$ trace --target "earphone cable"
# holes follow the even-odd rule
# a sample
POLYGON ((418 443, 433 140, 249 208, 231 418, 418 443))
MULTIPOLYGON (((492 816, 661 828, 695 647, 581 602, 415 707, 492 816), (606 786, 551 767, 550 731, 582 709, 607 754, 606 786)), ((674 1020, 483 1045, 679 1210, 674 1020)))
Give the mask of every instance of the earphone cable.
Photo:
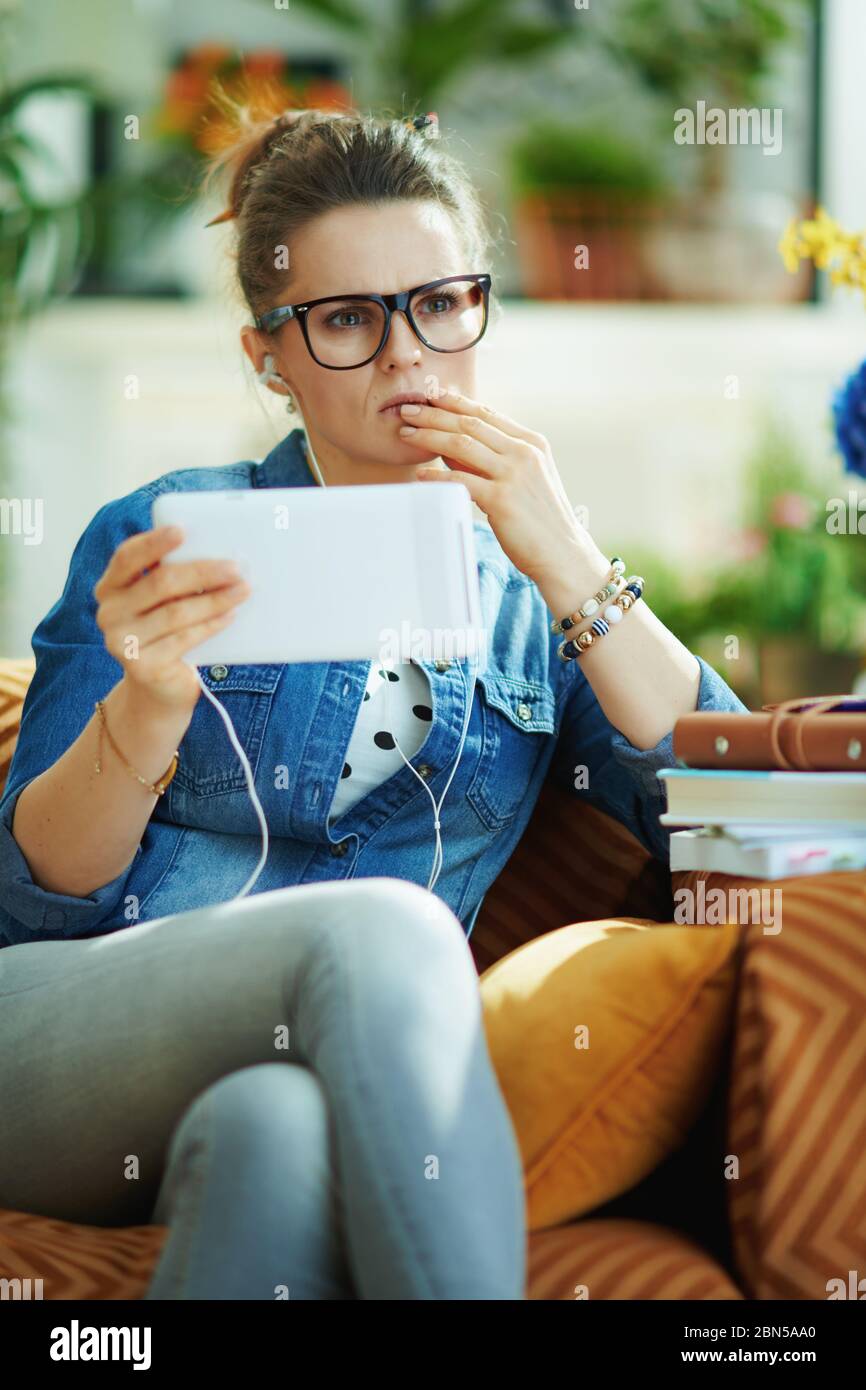
POLYGON ((400 745, 392 728, 390 706, 390 682, 384 662, 380 662, 380 671, 385 679, 385 714, 386 726, 402 759, 421 783, 430 798, 434 813, 435 845, 433 861, 427 886, 428 892, 434 887, 443 866, 443 856, 440 815, 442 805, 461 759, 471 717, 472 699, 474 695, 475 675, 473 670, 472 691, 470 695, 462 665, 458 663, 466 699, 466 712, 456 757, 438 803, 426 782, 412 765, 400 745))
POLYGON ((241 889, 230 901, 234 901, 247 895, 261 873, 268 855, 269 837, 267 822, 255 788, 254 780, 249 762, 235 732, 230 716, 203 681, 200 672, 196 670, 198 681, 204 693, 217 710, 225 726, 232 746, 239 757, 244 770, 248 791, 258 818, 262 836, 262 850, 257 866, 241 889))

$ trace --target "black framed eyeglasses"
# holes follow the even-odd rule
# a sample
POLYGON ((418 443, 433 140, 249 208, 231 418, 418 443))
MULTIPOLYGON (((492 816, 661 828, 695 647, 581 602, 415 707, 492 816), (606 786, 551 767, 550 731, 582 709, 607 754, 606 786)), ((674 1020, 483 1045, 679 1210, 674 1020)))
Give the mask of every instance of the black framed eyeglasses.
POLYGON ((388 339, 393 313, 402 312, 419 341, 436 352, 450 353, 464 351, 479 341, 487 329, 491 274, 481 273, 445 277, 395 294, 343 294, 275 308, 253 319, 257 328, 271 334, 288 320, 297 319, 309 353, 318 364, 332 370, 355 369, 372 361, 382 352, 388 339))

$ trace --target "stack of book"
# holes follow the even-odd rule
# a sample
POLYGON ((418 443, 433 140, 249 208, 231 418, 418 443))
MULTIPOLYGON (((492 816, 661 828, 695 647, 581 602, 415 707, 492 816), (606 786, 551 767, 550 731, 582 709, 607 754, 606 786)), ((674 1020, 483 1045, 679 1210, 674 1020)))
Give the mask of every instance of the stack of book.
POLYGON ((659 771, 667 792, 667 809, 660 822, 675 829, 670 836, 671 870, 705 870, 769 880, 812 874, 866 868, 866 701, 859 697, 832 697, 832 701, 793 701, 750 714, 695 713, 680 718, 674 728, 673 746, 678 766, 659 771))

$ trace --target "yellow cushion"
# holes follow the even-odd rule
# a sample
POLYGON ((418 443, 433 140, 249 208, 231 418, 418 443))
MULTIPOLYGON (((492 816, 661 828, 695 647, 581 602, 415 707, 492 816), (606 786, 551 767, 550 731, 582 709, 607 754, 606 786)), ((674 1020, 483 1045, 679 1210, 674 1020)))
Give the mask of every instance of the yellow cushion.
POLYGON ((531 941, 485 970, 480 980, 485 1030, 492 1061, 515 1127, 524 1163, 529 1230, 546 1228, 588 1212, 639 1182, 683 1142, 711 1090, 731 1021, 739 929, 735 926, 673 926, 624 919, 572 924, 531 941))

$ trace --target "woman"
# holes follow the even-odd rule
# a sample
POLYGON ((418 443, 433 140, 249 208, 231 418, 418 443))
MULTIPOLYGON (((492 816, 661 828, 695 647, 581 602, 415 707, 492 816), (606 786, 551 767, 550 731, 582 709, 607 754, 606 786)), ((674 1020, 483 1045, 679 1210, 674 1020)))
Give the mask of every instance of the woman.
POLYGON ((516 845, 548 772, 617 816, 660 858, 668 851, 655 770, 670 762, 673 721, 693 708, 743 709, 723 680, 679 643, 576 521, 545 438, 476 399, 474 353, 487 325, 486 244, 478 201, 460 168, 411 123, 307 111, 251 128, 230 154, 239 282, 255 323, 241 331, 244 350, 270 390, 292 397, 304 421, 261 462, 179 469, 101 508, 76 544, 63 594, 33 634, 36 669, 0 814, 2 892, 0 1205, 98 1224, 165 1223, 171 1228, 148 1298, 523 1298, 525 1233, 520 1151, 485 1045, 475 971, 466 939, 485 892, 516 845), (227 709, 252 767, 273 841, 253 895, 233 900, 259 855, 258 825, 238 760, 184 653, 228 622, 249 588, 220 560, 160 565, 180 537, 150 523, 153 498, 168 489, 366 484, 415 480, 466 487, 489 522, 475 525, 488 653, 471 705, 461 663, 441 658, 385 668, 362 662, 283 666, 210 666, 202 678, 227 709), (550 619, 570 616, 607 583, 606 618, 591 645, 560 655, 550 619), (425 889, 432 863, 431 794, 437 799, 454 771, 441 815, 443 858, 435 895, 425 889))

